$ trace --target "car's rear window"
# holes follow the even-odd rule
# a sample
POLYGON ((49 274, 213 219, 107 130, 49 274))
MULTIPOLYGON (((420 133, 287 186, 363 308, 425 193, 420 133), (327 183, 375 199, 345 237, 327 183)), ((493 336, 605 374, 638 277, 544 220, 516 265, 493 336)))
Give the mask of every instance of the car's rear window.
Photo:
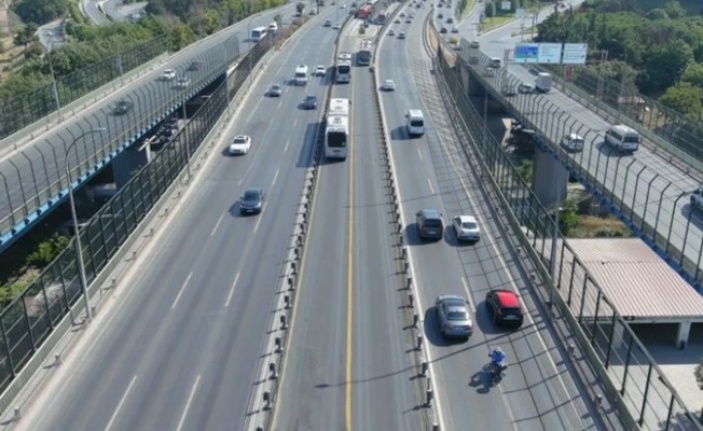
POLYGON ((463 224, 462 222, 462 227, 466 229, 475 229, 477 228, 477 224, 473 222, 464 222, 463 224))
POLYGON ((460 311, 450 311, 447 315, 447 319, 451 321, 464 321, 468 320, 468 315, 466 312, 460 311))
POLYGON ((244 200, 250 201, 254 201, 259 199, 259 193, 254 191, 247 191, 244 196, 244 200))
POLYGON ((242 144, 246 143, 246 138, 241 138, 241 137, 239 138, 235 138, 233 142, 233 143, 238 144, 242 144))
POLYGON ((521 309, 519 308, 512 308, 504 307, 506 308, 502 308, 501 312, 503 316, 521 316, 522 314, 521 309))
POLYGON ((440 227, 441 225, 441 221, 436 219, 426 219, 425 221, 425 225, 429 227, 440 227))

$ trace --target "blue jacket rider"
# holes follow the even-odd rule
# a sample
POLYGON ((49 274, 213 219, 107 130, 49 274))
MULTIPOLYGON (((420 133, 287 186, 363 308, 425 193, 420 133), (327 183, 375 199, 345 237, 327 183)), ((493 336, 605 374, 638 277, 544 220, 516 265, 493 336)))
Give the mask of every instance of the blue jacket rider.
POLYGON ((504 352, 502 351, 500 347, 497 347, 491 351, 490 355, 491 361, 494 365, 498 365, 500 364, 505 360, 506 356, 504 352))

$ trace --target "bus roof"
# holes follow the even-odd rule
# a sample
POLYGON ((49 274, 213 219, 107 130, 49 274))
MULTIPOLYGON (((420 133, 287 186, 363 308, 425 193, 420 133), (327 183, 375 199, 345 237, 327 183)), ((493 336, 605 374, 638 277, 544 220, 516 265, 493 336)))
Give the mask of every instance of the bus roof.
POLYGON ((262 32, 267 31, 267 28, 262 26, 261 27, 257 27, 253 29, 252 28, 252 32, 262 32))
POLYGON ((349 99, 341 98, 334 98, 330 99, 328 115, 331 116, 342 116, 349 117, 349 99))
POLYGON ((338 60, 337 65, 338 66, 343 66, 345 65, 351 67, 351 61, 349 60, 338 60))
POLYGON ((349 120, 347 116, 331 115, 327 117, 327 130, 338 131, 344 131, 348 133, 349 127, 349 120))

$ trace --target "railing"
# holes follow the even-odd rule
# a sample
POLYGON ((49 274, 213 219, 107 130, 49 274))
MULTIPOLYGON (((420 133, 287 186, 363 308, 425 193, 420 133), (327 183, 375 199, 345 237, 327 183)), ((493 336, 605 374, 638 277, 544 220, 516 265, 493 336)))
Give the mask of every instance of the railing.
MULTIPOLYGON (((151 162, 140 170, 81 230, 87 284, 89 285, 107 265, 111 258, 149 212, 174 179, 188 166, 188 161, 235 95, 240 91, 250 69, 273 45, 274 39, 270 38, 255 46, 242 60, 239 67, 218 87, 175 137, 158 152, 151 162)), ((41 274, 25 291, 0 313, 0 391, 4 390, 23 368, 32 356, 81 297, 81 291, 74 244, 73 240, 69 247, 52 263, 41 274)), ((91 286, 92 291, 99 286, 91 286)))
MULTIPOLYGON (((608 390, 599 402, 598 394, 592 393, 596 405, 604 408, 613 405, 627 429, 670 430, 701 430, 700 424, 684 403, 644 346, 614 307, 612 302, 560 234, 554 239, 555 226, 553 216, 540 202, 516 169, 510 157, 492 136, 482 117, 468 97, 466 65, 459 60, 454 66, 447 62, 445 55, 451 49, 440 45, 436 57, 439 79, 446 87, 446 95, 451 98, 458 113, 457 123, 465 124, 473 139, 465 145, 479 155, 485 172, 491 176, 516 230, 524 232, 523 241, 527 251, 540 269, 538 275, 544 281, 537 292, 554 317, 564 319, 573 332, 573 337, 584 352, 600 381, 608 390), (554 282, 546 269, 550 264, 552 244, 558 245, 555 261, 557 278, 554 282)), ((552 116, 543 123, 558 121, 552 116)), ((440 35, 432 28, 437 39, 441 40, 440 35)))

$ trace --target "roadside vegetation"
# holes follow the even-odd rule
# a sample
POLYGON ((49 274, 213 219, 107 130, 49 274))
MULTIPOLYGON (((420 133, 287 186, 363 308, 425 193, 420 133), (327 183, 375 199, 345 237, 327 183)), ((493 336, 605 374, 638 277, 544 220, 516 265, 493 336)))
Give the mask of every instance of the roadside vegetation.
POLYGON ((561 13, 554 14, 538 26, 537 42, 588 42, 593 61, 586 66, 595 74, 637 88, 642 94, 656 99, 662 104, 697 120, 703 119, 703 4, 699 0, 679 1, 674 0, 662 1, 657 0, 635 1, 586 0, 579 11, 565 10, 561 13), (602 58, 601 52, 608 52, 607 62, 595 61, 602 58))

